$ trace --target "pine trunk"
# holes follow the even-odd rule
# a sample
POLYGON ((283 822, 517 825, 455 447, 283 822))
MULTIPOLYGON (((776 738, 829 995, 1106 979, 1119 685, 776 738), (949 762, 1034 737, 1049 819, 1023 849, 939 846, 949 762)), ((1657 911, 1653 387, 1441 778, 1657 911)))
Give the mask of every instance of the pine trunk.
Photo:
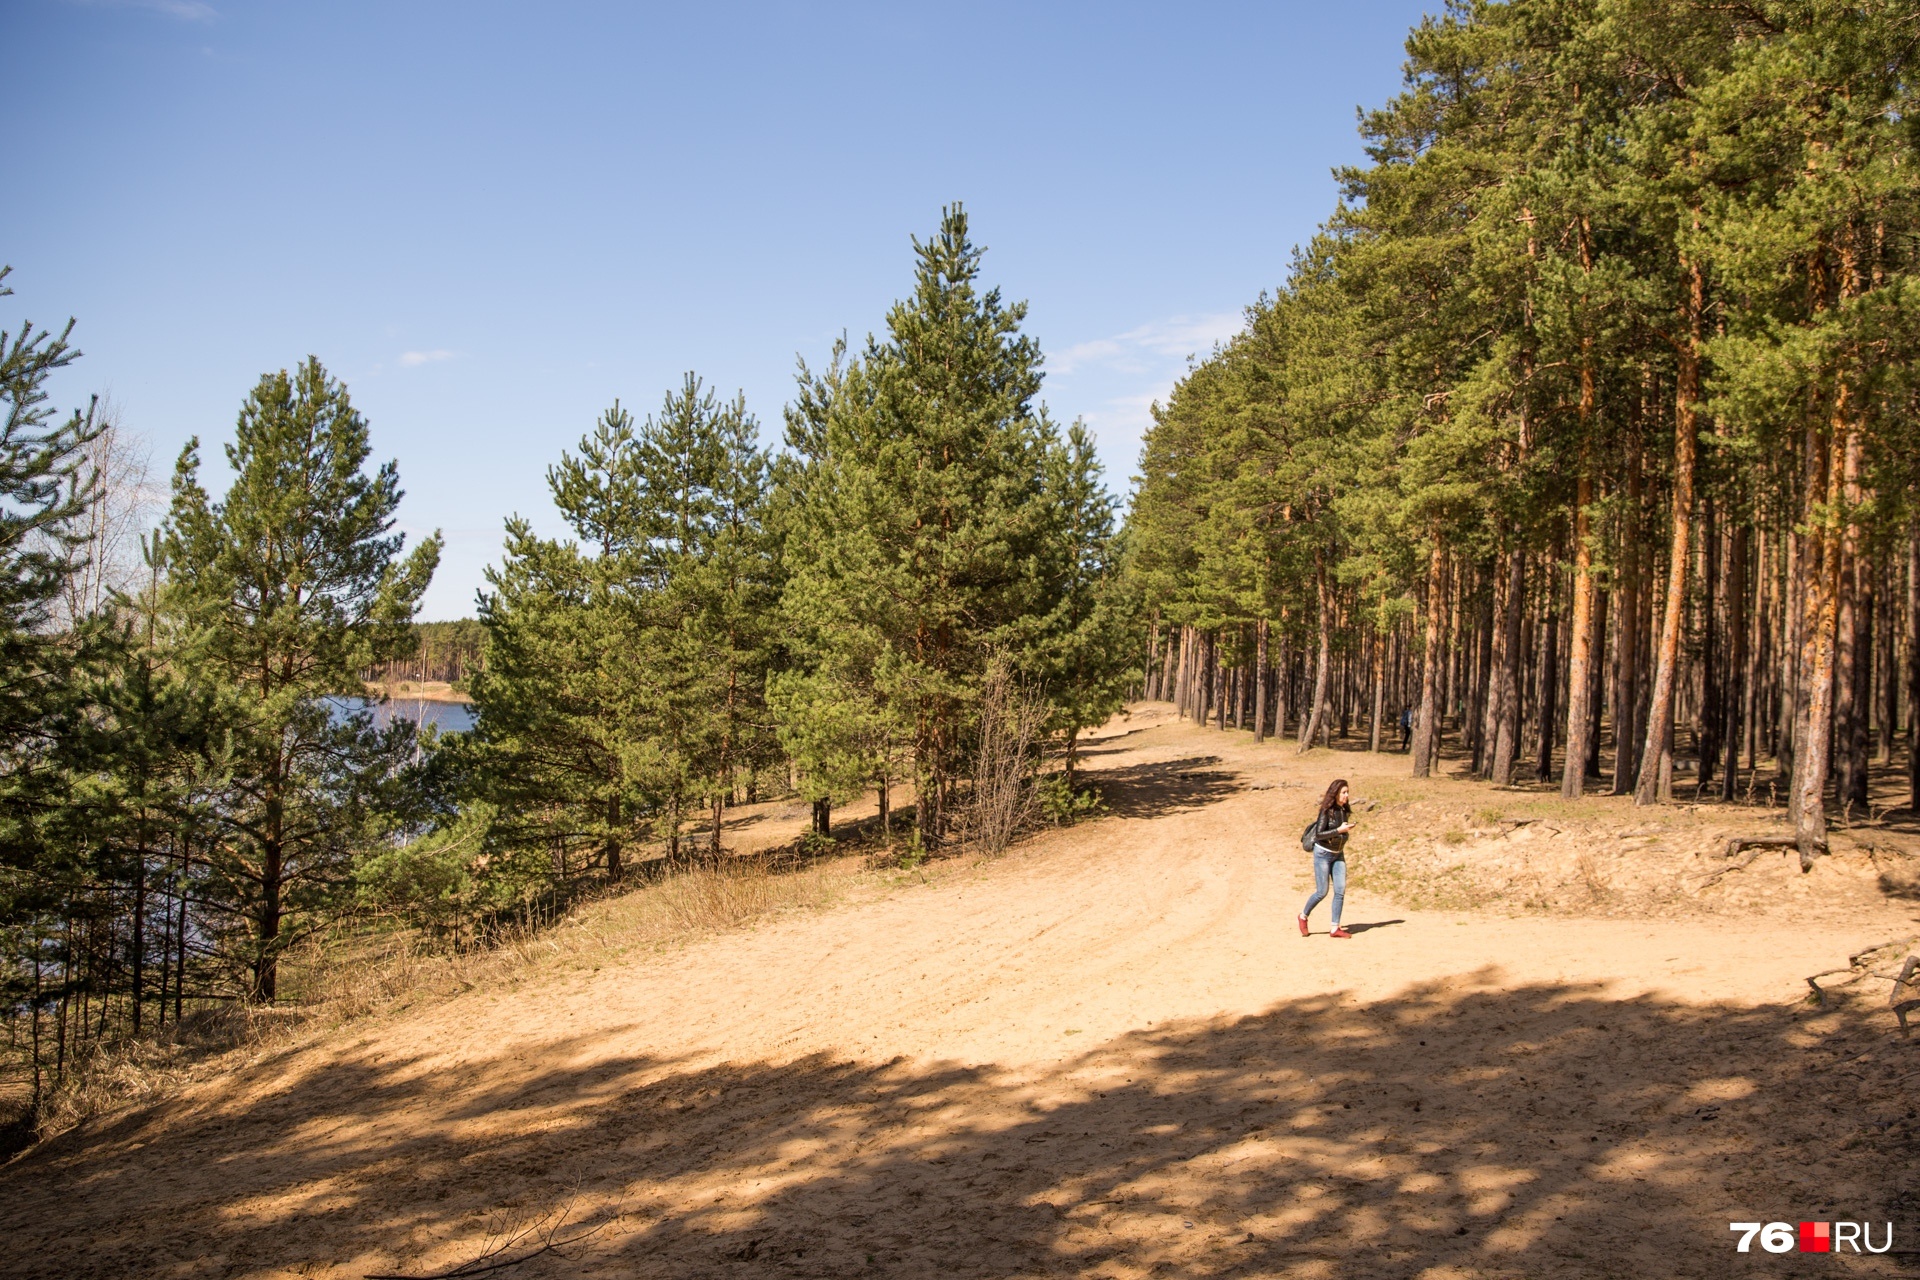
POLYGON ((1560 666, 1559 641, 1559 608, 1557 572, 1551 564, 1544 575, 1544 615, 1542 627, 1542 651, 1539 680, 1537 721, 1538 743, 1535 760, 1537 783, 1552 782, 1554 751, 1557 736, 1560 666))
POLYGON ((1636 765, 1636 676, 1640 660, 1638 645, 1641 632, 1639 574, 1643 558, 1638 543, 1637 521, 1640 491, 1637 442, 1629 445, 1627 504, 1624 516, 1626 523, 1621 541, 1616 608, 1612 707, 1615 756, 1612 794, 1621 795, 1629 793, 1636 765))
MULTIPOLYGON (((1590 762, 1597 759, 1595 673, 1602 664, 1596 663, 1596 621, 1591 509, 1596 497, 1587 447, 1598 397, 1592 362, 1592 336, 1582 335, 1577 418, 1582 451, 1576 483, 1573 529, 1574 574, 1568 681, 1567 744, 1561 783, 1562 796, 1571 799, 1581 797, 1590 762)), ((1590 221, 1581 216, 1579 242, 1583 271, 1589 274, 1593 266, 1590 221)))
POLYGON ((1598 590, 1596 583, 1593 590, 1593 623, 1590 650, 1590 677, 1588 691, 1587 751, 1585 777, 1598 783, 1603 777, 1600 748, 1608 685, 1608 664, 1603 655, 1609 652, 1608 643, 1612 593, 1598 590))
POLYGON ((1183 714, 1182 707, 1185 656, 1184 649, 1184 627, 1174 629, 1166 659, 1172 663, 1170 677, 1163 688, 1168 701, 1173 704, 1177 718, 1183 714))
POLYGON ((1689 261, 1688 334, 1679 349, 1675 395, 1675 431, 1671 537, 1666 594, 1653 688, 1634 804, 1670 803, 1672 797, 1674 698, 1685 612, 1687 571, 1690 558, 1697 450, 1697 402, 1699 394, 1699 355, 1705 311, 1704 276, 1700 265, 1689 261))
MULTIPOLYGON (((1810 868, 1813 859, 1826 851, 1827 818, 1825 796, 1833 723, 1837 627, 1843 551, 1839 532, 1825 516, 1843 502, 1842 468, 1832 456, 1833 445, 1818 424, 1809 424, 1806 448, 1807 486, 1803 520, 1808 533, 1801 539, 1799 562, 1802 609, 1800 670, 1801 706, 1796 719, 1795 761, 1791 797, 1796 839, 1803 869, 1810 868)), ((1837 391, 1832 440, 1845 441, 1848 389, 1844 380, 1837 391)))
POLYGON ((1726 587, 1717 506, 1711 497, 1702 502, 1703 518, 1700 539, 1702 611, 1699 703, 1694 717, 1698 766, 1695 797, 1704 796, 1719 762, 1719 746, 1723 720, 1721 654, 1724 644, 1721 621, 1726 611, 1726 587))
POLYGON ((1777 664, 1768 660, 1774 639, 1771 566, 1772 542, 1764 528, 1757 533, 1751 559, 1753 570, 1748 609, 1749 638, 1743 675, 1744 697, 1742 705, 1747 770, 1756 771, 1764 737, 1763 723, 1770 723, 1771 690, 1778 671, 1777 664))
POLYGON ((1742 734, 1746 723, 1749 625, 1746 615, 1747 592, 1748 529, 1737 521, 1730 530, 1726 555, 1725 578, 1727 657, 1722 685, 1720 721, 1723 756, 1720 789, 1722 800, 1736 799, 1742 734))
POLYGON ((140 822, 141 841, 135 857, 133 882, 134 894, 131 924, 130 954, 131 970, 131 1029, 136 1036, 141 1031, 144 999, 146 898, 146 824, 144 810, 140 822))
POLYGON ((1778 548, 1778 572, 1770 570, 1771 660, 1767 665, 1771 699, 1769 704, 1768 751, 1783 782, 1792 773, 1793 734, 1798 718, 1798 666, 1800 611, 1798 556, 1799 535, 1789 529, 1778 548))
POLYGON ((1373 681, 1369 750, 1372 754, 1381 751, 1382 721, 1385 706, 1386 650, 1385 638, 1376 631, 1372 637, 1372 683, 1373 681))
MULTIPOLYGON (((1442 536, 1435 530, 1427 578, 1427 611, 1424 649, 1421 660, 1420 699, 1412 746, 1412 772, 1415 777, 1429 777, 1437 750, 1442 628, 1445 620, 1447 605, 1445 548, 1442 536)), ((1916 534, 1916 546, 1920 546, 1920 534, 1916 534)))
POLYGON ((1848 713, 1845 722, 1845 736, 1836 740, 1836 751, 1844 753, 1846 761, 1845 786, 1838 798, 1843 815, 1868 817, 1870 800, 1869 757, 1869 719, 1871 706, 1873 587, 1873 566, 1862 545, 1861 528, 1855 515, 1868 497, 1861 479, 1864 466, 1864 431, 1850 431, 1844 459, 1844 482, 1848 513, 1843 535, 1843 594, 1851 608, 1851 616, 1840 640, 1847 650, 1847 665, 1835 675, 1847 684, 1848 713))
POLYGON ((1311 748, 1315 736, 1323 731, 1327 707, 1331 635, 1331 604, 1326 578, 1324 560, 1316 563, 1316 596, 1318 603, 1318 638, 1316 668, 1310 713, 1304 715, 1298 750, 1303 753, 1311 748))
POLYGON ((1895 617, 1895 592, 1899 577, 1891 554, 1884 550, 1876 559, 1875 613, 1874 620, 1876 700, 1875 761, 1882 766, 1891 765, 1893 757, 1892 745, 1898 730, 1900 681, 1896 678, 1895 617))
POLYGON ((1495 786, 1510 786, 1519 743, 1522 648, 1521 631, 1524 596, 1525 554, 1515 551, 1508 555, 1498 602, 1499 612, 1493 652, 1493 678, 1491 720, 1493 739, 1489 775, 1495 786))
POLYGON ((1256 744, 1263 743, 1267 735, 1268 692, 1269 682, 1269 625, 1267 619, 1261 618, 1255 623, 1255 657, 1254 740, 1256 744))
POLYGON ((1285 738, 1287 731, 1291 667, 1290 636, 1284 625, 1285 621, 1283 614, 1282 628, 1277 647, 1274 677, 1274 699, 1275 703, 1273 733, 1276 738, 1285 738))
POLYGON ((1909 811, 1920 814, 1920 519, 1916 519, 1911 528, 1908 551, 1906 619, 1906 710, 1908 755, 1909 811))
POLYGON ((1478 574, 1483 589, 1478 591, 1479 603, 1476 613, 1468 717, 1469 748, 1472 758, 1472 769, 1477 775, 1485 776, 1491 735, 1489 731, 1490 687, 1493 664, 1493 637, 1498 588, 1494 579, 1502 577, 1491 570, 1484 574, 1478 574))
POLYGON ((1175 656, 1178 645, 1177 632, 1170 631, 1167 637, 1165 649, 1162 656, 1157 693, 1158 700, 1166 701, 1171 699, 1175 656))
POLYGON ((1227 728, 1228 708, 1227 671, 1219 635, 1216 631, 1209 639, 1209 652, 1211 656, 1213 712, 1218 730, 1223 731, 1227 728))

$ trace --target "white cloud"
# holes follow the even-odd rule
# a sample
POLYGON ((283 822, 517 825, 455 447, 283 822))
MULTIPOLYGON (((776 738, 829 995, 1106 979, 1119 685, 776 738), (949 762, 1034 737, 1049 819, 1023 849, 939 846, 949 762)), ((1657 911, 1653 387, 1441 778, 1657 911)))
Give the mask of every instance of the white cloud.
POLYGON ((1077 343, 1048 354, 1048 404, 1062 419, 1082 418, 1094 434, 1111 482, 1122 482, 1133 471, 1143 436, 1152 424, 1152 404, 1164 401, 1187 371, 1189 357, 1204 359, 1216 347, 1241 331, 1246 320, 1242 311, 1212 314, 1178 315, 1144 323, 1120 333, 1077 343))
POLYGON ((1188 355, 1203 356, 1240 331, 1244 324, 1244 315, 1236 312, 1196 316, 1177 316, 1144 324, 1120 334, 1074 344, 1049 356, 1049 372, 1068 376, 1093 366, 1109 366, 1128 371, 1142 371, 1163 366, 1168 360, 1184 360, 1188 355))
POLYGON ((1131 432, 1137 435, 1151 422, 1151 407, 1156 402, 1164 402, 1171 387, 1170 383, 1164 391, 1121 396, 1103 401, 1099 407, 1084 411, 1080 416, 1092 427, 1102 434, 1131 432))
POLYGON ((407 351, 400 354, 397 362, 403 367, 416 367, 431 363, 454 359, 456 353, 442 349, 427 351, 407 351))
POLYGON ((70 0, 87 7, 128 8, 145 10, 183 21, 208 22, 218 16, 212 5, 198 0, 70 0))

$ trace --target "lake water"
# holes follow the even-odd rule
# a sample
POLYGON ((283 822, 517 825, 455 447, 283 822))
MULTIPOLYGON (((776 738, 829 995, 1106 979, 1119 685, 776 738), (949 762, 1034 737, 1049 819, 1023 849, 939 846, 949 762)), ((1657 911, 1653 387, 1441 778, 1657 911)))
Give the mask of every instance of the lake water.
POLYGON ((360 699, 341 699, 341 706, 357 710, 371 706, 376 726, 384 727, 396 718, 406 719, 422 726, 433 725, 443 732, 466 732, 474 726, 475 718, 471 705, 466 703, 406 698, 391 698, 382 703, 372 704, 360 699))

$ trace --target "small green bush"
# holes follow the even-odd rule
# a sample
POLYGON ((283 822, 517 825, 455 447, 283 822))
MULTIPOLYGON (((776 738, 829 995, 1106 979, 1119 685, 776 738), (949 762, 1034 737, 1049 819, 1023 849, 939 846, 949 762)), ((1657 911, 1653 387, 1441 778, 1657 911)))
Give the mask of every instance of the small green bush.
POLYGON ((1056 773, 1040 778, 1035 785, 1039 809, 1045 819, 1057 825, 1070 825, 1082 819, 1106 813, 1107 808, 1100 790, 1091 783, 1069 788, 1064 773, 1056 773))

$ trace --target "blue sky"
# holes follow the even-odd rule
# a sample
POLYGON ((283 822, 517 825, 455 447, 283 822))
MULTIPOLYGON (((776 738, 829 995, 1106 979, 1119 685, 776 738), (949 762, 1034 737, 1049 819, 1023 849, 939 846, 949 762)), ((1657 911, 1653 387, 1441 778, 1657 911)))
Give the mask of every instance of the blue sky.
POLYGON ((371 422, 376 458, 399 460, 407 531, 444 530, 449 547, 423 617, 467 617, 510 512, 558 534, 543 473, 615 397, 645 413, 691 368, 728 395, 739 388, 774 443, 798 355, 819 363, 840 332, 862 338, 910 283, 910 237, 930 232, 944 202, 965 201, 990 282, 1031 305, 1028 326, 1049 357, 1043 397, 1058 420, 1084 417, 1097 435, 1113 489, 1124 493, 1151 403, 1284 275, 1292 251, 1333 207, 1332 166, 1360 159, 1354 111, 1397 92, 1405 31, 1438 4, 1393 0, 1324 4, 703 5, 0 0, 0 49, 8 69, 10 178, 0 213, 0 261, 15 267, 0 326, 75 317, 84 358, 56 389, 68 404, 105 390, 152 448, 157 479, 196 433, 217 487, 238 404, 260 374, 317 354, 371 422))

